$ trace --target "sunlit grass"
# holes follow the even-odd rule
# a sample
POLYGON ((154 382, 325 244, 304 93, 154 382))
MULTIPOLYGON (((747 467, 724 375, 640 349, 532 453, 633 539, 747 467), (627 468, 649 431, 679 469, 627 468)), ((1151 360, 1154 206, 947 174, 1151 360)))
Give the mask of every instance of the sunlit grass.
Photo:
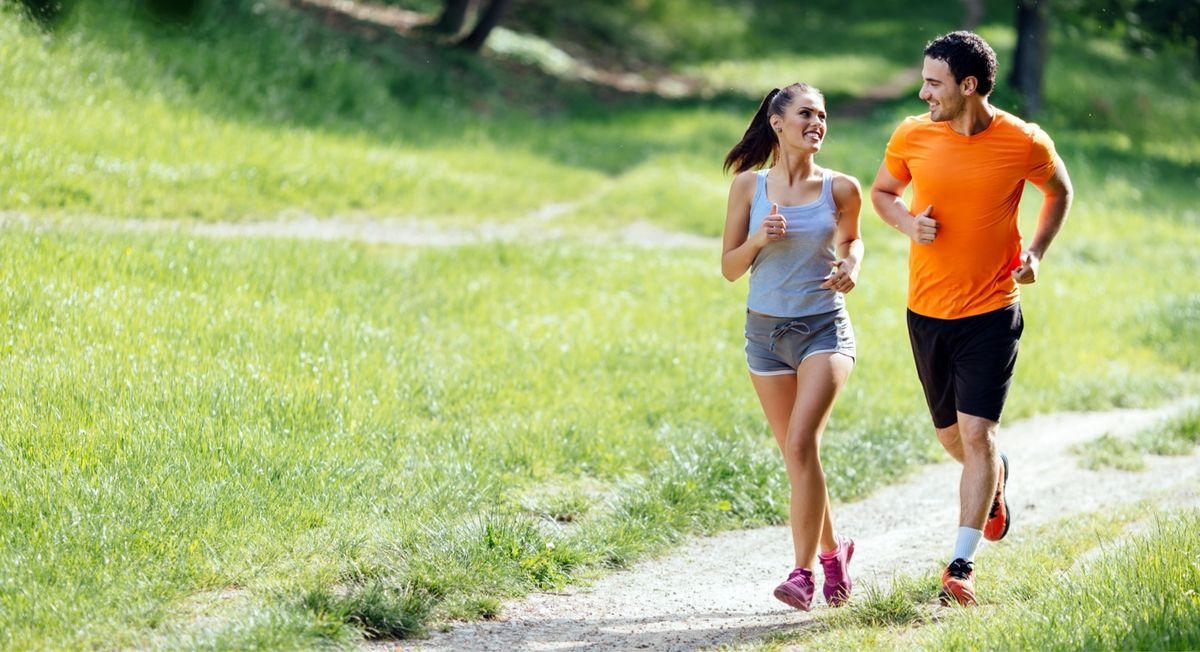
POLYGON ((1157 516, 1150 532, 1105 551, 1099 558, 1072 568, 1064 577, 1035 567, 1026 577, 1030 589, 1013 604, 980 618, 958 616, 934 630, 924 644, 937 649, 1053 649, 1076 650, 1111 649, 1192 649, 1200 644, 1200 599, 1195 591, 1200 582, 1200 570, 1195 560, 1200 550, 1200 512, 1193 510, 1157 516))
POLYGON ((1080 464, 1086 468, 1095 469, 1107 467, 1129 470, 1137 470, 1145 467, 1144 454, 1167 455, 1189 455, 1200 441, 1200 410, 1193 408, 1143 430, 1128 438, 1118 438, 1107 434, 1100 438, 1074 447, 1072 451, 1080 456, 1080 464))
MULTIPOLYGON (((309 18, 265 3, 266 11, 192 33, 149 29, 116 10, 105 13, 84 2, 69 22, 50 36, 22 24, 10 11, 0 19, 0 107, 8 118, 0 126, 0 192, 8 211, 241 221, 285 214, 365 215, 508 222, 535 214, 541 206, 582 202, 569 216, 584 222, 618 226, 639 220, 710 236, 719 233, 727 181, 719 167, 767 89, 801 78, 824 88, 832 103, 830 137, 820 162, 871 182, 894 120, 925 109, 914 94, 860 123, 847 122, 836 109, 848 98, 915 64, 901 55, 938 30, 953 26, 959 3, 926 7, 917 33, 899 17, 844 15, 830 5, 793 18, 802 22, 821 18, 802 42, 778 43, 748 59, 728 56, 692 62, 738 92, 715 103, 626 98, 490 60, 481 61, 415 42, 367 43, 348 38, 309 18), (868 47, 846 51, 847 38, 868 47)), ((1195 209, 1181 197, 1194 190, 1197 139, 1180 139, 1170 125, 1189 123, 1198 99, 1194 65, 1164 66, 1078 34, 1056 37, 1046 114, 1037 118, 1051 129, 1080 186, 1079 206, 1121 211, 1143 207, 1195 223, 1195 209), (1063 52, 1087 57, 1087 74, 1075 74, 1081 65, 1063 52), (1166 191, 1149 192, 1147 182, 1168 185, 1166 191)), ((1007 24, 985 27, 1006 65, 1012 48, 1007 24)), ((1016 102, 1003 83, 994 100, 1010 109, 1016 102)), ((778 25, 772 23, 764 37, 779 40, 778 25)))
MULTIPOLYGON (((111 21, 125 32, 106 36, 121 42, 118 50, 88 32, 71 32, 45 39, 0 13, 0 108, 6 117, 0 128, 0 159, 5 160, 2 198, 10 211, 89 213, 134 217, 188 217, 229 220, 270 217, 287 209, 322 215, 360 213, 436 218, 467 213, 477 219, 503 220, 521 216, 545 203, 570 198, 570 188, 596 182, 599 174, 555 164, 529 149, 499 147, 457 102, 447 108, 460 118, 455 126, 429 124, 429 111, 396 103, 372 76, 371 68, 340 53, 332 66, 317 54, 299 51, 291 79, 243 63, 218 83, 203 77, 206 45, 193 52, 179 49, 168 63, 158 51, 165 43, 126 23, 111 21), (353 100, 353 120, 337 123, 342 95, 353 100), (427 124, 433 142, 418 146, 411 140, 427 124), (522 184, 511 184, 514 167, 527 173, 522 184), (262 96, 239 98, 256 87, 262 96)), ((537 126, 528 122, 511 134, 536 133, 537 126)), ((275 34, 276 48, 299 45, 275 34)))
MULTIPOLYGON (((205 634, 218 637, 285 616, 295 636, 344 636, 375 621, 421 623, 428 613, 477 617, 497 608, 484 598, 556 585, 590 569, 623 564, 678 540, 684 533, 782 521, 786 513, 784 475, 745 377, 739 335, 744 282, 731 286, 718 277, 714 252, 558 245, 531 250, 500 244, 448 250, 413 250, 348 243, 207 239, 13 227, 3 229, 8 368, 0 382, 7 410, 0 486, 11 516, 4 524, 8 644, 26 647, 75 618, 90 623, 69 641, 123 640, 135 645, 145 628, 164 628, 169 641, 196 635, 174 616, 173 605, 196 592, 243 587, 267 606, 205 634), (570 489, 559 498, 546 485, 570 489)), ((834 414, 824 448, 831 493, 837 500, 856 496, 935 456, 904 338, 901 285, 867 282, 849 298, 860 338, 861 363, 834 414)), ((1148 381, 1171 370, 1163 360, 1131 376, 1088 354, 1092 342, 1067 337, 1054 351, 1075 361, 1077 372, 1039 386, 1047 355, 1036 349, 1023 355, 1031 378, 1014 392, 1015 411, 1070 407, 1100 379, 1170 394, 1177 387, 1148 381)), ((902 257, 885 249, 874 262, 881 276, 902 272, 902 257)))
POLYGON ((795 645, 808 649, 854 649, 866 646, 876 649, 1002 650, 1191 649, 1200 639, 1200 601, 1195 597, 1197 537, 1200 527, 1200 511, 1187 510, 1156 514, 1144 504, 1113 513, 1090 515, 1042 526, 998 547, 983 549, 977 561, 977 590, 981 606, 969 610, 938 608, 939 572, 899 576, 886 588, 865 591, 841 610, 818 613, 819 626, 773 636, 743 649, 776 650, 795 645))
MULTIPOLYGON (((0 193, 5 209, 30 213, 237 221, 293 213, 421 217, 450 225, 519 220, 546 205, 579 203, 557 219, 564 241, 427 251, 344 242, 225 240, 9 225, 0 230, 4 321, 0 458, 0 647, 309 647, 419 631, 433 619, 494 616, 500 600, 629 563, 693 533, 783 521, 786 480, 746 376, 740 342, 745 280, 730 286, 718 276, 718 251, 598 245, 588 236, 636 221, 713 237, 721 232, 728 180, 719 163, 757 106, 756 97, 707 102, 617 98, 444 53, 363 44, 266 4, 262 21, 190 36, 147 32, 116 14, 86 13, 48 37, 0 12, 0 193)), ((1198 142, 1159 124, 1116 135, 1117 122, 1093 125, 1077 117, 1079 98, 1063 94, 1048 119, 1078 186, 1076 210, 1023 300, 1028 326, 1006 417, 1156 401, 1195 388, 1199 249, 1192 198, 1198 142)), ((835 500, 855 498, 938 456, 913 371, 903 319, 906 242, 867 211, 863 218, 868 255, 859 286, 848 298, 859 342, 860 363, 833 415, 822 453, 835 500)), ((914 100, 880 108, 866 121, 833 120, 821 163, 870 181, 894 122, 923 108, 914 100)), ((1186 125, 1196 90, 1127 56, 1106 52, 1114 75, 1128 69, 1170 89, 1164 115, 1186 125)), ((831 95, 860 89, 862 59, 829 54, 820 68, 831 95)), ((792 81, 794 59, 774 53, 753 74, 792 81)), ((880 20, 860 27, 891 44, 907 24, 880 20)), ((1113 92, 1120 107, 1137 100, 1104 80, 1077 93, 1113 92)), ((905 618, 904 604, 882 601, 870 618, 905 618)), ((1037 195, 1031 188, 1023 227, 1031 235, 1037 195)))
POLYGON ((685 72, 703 79, 717 89, 738 91, 752 97, 764 95, 767 90, 794 82, 804 82, 819 88, 828 95, 861 95, 883 85, 898 73, 911 68, 913 62, 890 60, 882 56, 870 54, 846 55, 781 55, 743 60, 726 59, 698 64, 684 68, 685 72), (781 71, 787 71, 792 76, 781 79, 781 71))
MULTIPOLYGON (((226 241, 8 227, 0 232, 5 247, 6 369, 0 381, 6 407, 0 490, 9 517, 1 524, 5 645, 36 648, 51 631, 63 646, 99 641, 136 646, 148 628, 165 628, 167 638, 192 635, 171 606, 199 592, 247 589, 302 637, 336 613, 345 627, 373 627, 351 605, 378 605, 387 623, 406 610, 476 617, 496 608, 483 598, 555 585, 588 568, 622 565, 691 532, 782 521, 785 511, 784 475, 747 383, 738 344, 740 290, 719 279, 709 252, 548 247, 536 252, 499 244, 443 251, 262 240, 226 241), (590 478, 569 501, 528 501, 550 486, 590 478), (538 522, 565 522, 566 531, 544 530, 538 522)), ((871 398, 839 408, 828 441, 829 468, 841 469, 834 496, 855 496, 929 457, 931 444, 918 425, 916 391, 864 393, 871 398)), ((256 611, 225 626, 252 629, 256 611)))

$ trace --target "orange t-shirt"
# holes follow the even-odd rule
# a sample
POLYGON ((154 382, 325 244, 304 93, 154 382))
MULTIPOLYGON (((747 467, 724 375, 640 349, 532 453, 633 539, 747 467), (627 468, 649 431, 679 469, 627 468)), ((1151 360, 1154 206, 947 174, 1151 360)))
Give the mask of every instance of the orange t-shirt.
POLYGON ((1054 175, 1056 154, 1052 140, 1040 127, 996 108, 995 117, 985 130, 969 137, 955 133, 947 122, 932 122, 928 113, 905 119, 893 134, 886 148, 885 165, 896 179, 913 182, 914 195, 910 208, 915 215, 933 204, 932 216, 939 224, 933 243, 910 246, 908 308, 919 315, 944 319, 955 319, 985 313, 1011 305, 1019 299, 1019 290, 1010 273, 1020 264, 1021 236, 1018 226, 1019 203, 1027 180, 1040 185, 1054 175))

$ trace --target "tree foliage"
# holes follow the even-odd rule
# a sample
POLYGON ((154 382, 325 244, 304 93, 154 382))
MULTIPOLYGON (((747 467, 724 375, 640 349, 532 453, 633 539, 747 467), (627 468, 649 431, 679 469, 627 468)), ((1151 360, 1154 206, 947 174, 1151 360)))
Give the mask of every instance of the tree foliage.
POLYGON ((1061 0, 1059 12, 1065 19, 1094 25, 1117 33, 1129 47, 1144 51, 1152 51, 1171 46, 1181 46, 1189 48, 1200 58, 1200 0, 1061 0))
MULTIPOLYGON (((225 0, 221 2, 210 0, 107 0, 102 3, 98 0, 90 0, 91 4, 103 6, 107 11, 121 12, 125 10, 159 24, 185 25, 214 14, 229 15, 232 10, 246 10, 250 3, 246 0, 225 0)), ((75 6, 83 4, 89 0, 0 0, 0 3, 11 2, 22 7, 25 13, 44 27, 51 28, 63 20, 75 6)))
POLYGON ((51 26, 63 17, 69 9, 69 3, 64 0, 18 0, 12 4, 19 6, 31 18, 44 26, 51 26))

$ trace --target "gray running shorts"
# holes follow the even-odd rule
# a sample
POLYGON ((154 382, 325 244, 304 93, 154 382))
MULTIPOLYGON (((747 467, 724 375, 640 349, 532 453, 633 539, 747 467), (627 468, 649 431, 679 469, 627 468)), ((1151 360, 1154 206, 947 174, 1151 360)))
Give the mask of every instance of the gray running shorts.
POLYGON ((747 362, 751 373, 764 376, 794 374, 799 366, 806 358, 819 353, 842 353, 852 358, 856 356, 855 338, 849 315, 845 308, 822 314, 797 318, 771 317, 747 312, 745 328, 747 362))

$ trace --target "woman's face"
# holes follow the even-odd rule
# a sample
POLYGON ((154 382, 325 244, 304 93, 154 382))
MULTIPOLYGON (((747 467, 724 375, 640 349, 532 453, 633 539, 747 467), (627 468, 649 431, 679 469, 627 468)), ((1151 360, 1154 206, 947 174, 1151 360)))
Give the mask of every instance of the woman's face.
POLYGON ((825 105, 822 97, 814 93, 799 93, 781 115, 772 116, 771 121, 781 145, 794 147, 805 150, 819 151, 827 130, 825 105))

